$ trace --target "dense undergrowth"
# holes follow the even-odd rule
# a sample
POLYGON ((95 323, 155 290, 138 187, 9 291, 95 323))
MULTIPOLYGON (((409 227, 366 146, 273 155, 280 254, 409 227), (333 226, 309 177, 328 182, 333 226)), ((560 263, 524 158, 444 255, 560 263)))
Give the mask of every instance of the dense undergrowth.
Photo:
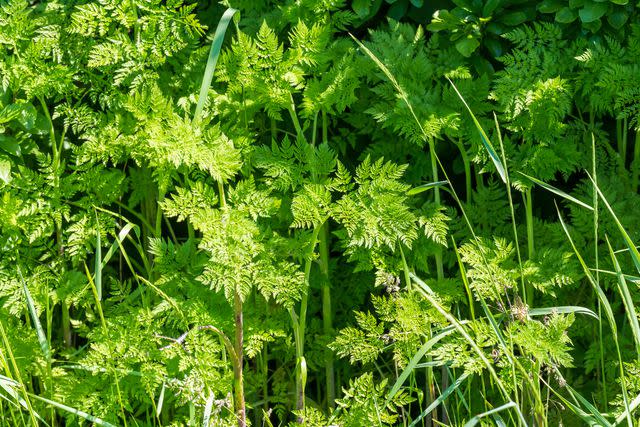
POLYGON ((640 301, 640 194, 640 17, 636 4, 627 0, 463 1, 430 3, 419 0, 229 0, 220 5, 179 0, 1 1, 0 11, 0 426, 105 426, 445 426, 506 425, 523 426, 638 425, 640 398, 640 329, 636 308, 640 301))

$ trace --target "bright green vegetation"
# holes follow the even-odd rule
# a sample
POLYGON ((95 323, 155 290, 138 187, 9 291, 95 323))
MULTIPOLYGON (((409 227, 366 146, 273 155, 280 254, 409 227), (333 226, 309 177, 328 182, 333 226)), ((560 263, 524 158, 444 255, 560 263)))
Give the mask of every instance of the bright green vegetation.
POLYGON ((625 0, 443 1, 436 6, 423 0, 227 0, 222 5, 179 0, 0 0, 0 426, 429 426, 637 426, 640 415, 640 252, 640 15, 637 4, 625 0))

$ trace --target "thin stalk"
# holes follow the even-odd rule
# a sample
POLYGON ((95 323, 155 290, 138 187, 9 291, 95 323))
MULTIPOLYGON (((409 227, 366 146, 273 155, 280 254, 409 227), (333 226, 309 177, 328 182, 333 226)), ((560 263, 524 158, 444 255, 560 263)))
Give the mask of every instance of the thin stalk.
MULTIPOLYGON (((435 142, 431 137, 428 141, 429 145, 431 162, 432 174, 432 178, 433 182, 438 182, 438 167, 436 159, 435 148, 435 142)), ((436 252, 435 256, 437 275, 438 280, 442 280, 444 277, 442 256, 442 252, 440 248, 436 252)), ((441 205, 440 191, 437 185, 434 189, 434 200, 437 208, 441 205)))
POLYGON ((471 166, 469 158, 461 138, 454 140, 455 145, 457 146, 460 152, 463 163, 465 174, 466 203, 471 203, 472 190, 471 177, 472 179, 471 170, 471 166))
MULTIPOLYGON (((319 234, 320 271, 323 277, 321 288, 322 300, 323 326, 323 331, 326 336, 331 336, 333 333, 333 315, 331 301, 331 281, 329 269, 330 251, 330 233, 328 221, 325 221, 319 234)), ((326 390, 327 407, 331 409, 335 408, 335 378, 333 353, 328 347, 325 351, 325 358, 326 390)), ((323 110, 321 119, 322 123, 322 137, 323 143, 328 144, 328 123, 326 114, 323 110)), ((314 129, 313 138, 315 143, 316 130, 315 123, 316 125, 317 113, 314 119, 314 129)))
POLYGON ((638 186, 640 182, 640 130, 637 130, 635 135, 634 148, 634 157, 632 163, 632 186, 631 188, 634 193, 638 190, 638 186))
MULTIPOLYGON (((600 287, 599 276, 599 249, 598 244, 599 224, 598 201, 598 195, 596 190, 597 184, 597 175, 596 158, 595 139, 592 133, 592 173, 594 182, 593 195, 593 229, 595 265, 595 283, 600 287)), ((597 301, 598 317, 598 336, 600 356, 600 367, 602 384, 603 398, 606 412, 608 409, 608 402, 605 363, 604 340, 602 318, 602 308, 601 303, 597 295, 594 295, 597 301)))
POLYGON ((234 309, 235 331, 235 338, 234 347, 235 355, 234 362, 235 366, 234 373, 234 406, 238 423, 238 427, 246 427, 246 414, 243 379, 243 304, 239 292, 234 292, 234 309))
MULTIPOLYGON (((331 284, 329 272, 329 225, 326 220, 322 227, 319 236, 320 270, 323 277, 321 288, 322 300, 323 331, 326 336, 330 336, 333 332, 331 296, 331 284)), ((332 351, 326 347, 324 357, 326 380, 326 390, 327 406, 332 409, 335 407, 335 394, 334 363, 332 351)))
POLYGON ((310 277, 313 260, 313 256, 318 241, 318 237, 322 227, 314 227, 311 239, 311 244, 305 265, 304 272, 304 284, 305 289, 302 296, 300 306, 300 313, 299 318, 292 309, 290 312, 294 326, 294 338, 296 345, 296 407, 297 410, 303 410, 305 403, 306 367, 306 361, 304 357, 305 336, 306 328, 306 320, 308 305, 308 301, 310 290, 310 277))
POLYGON ((306 142, 306 137, 305 137, 301 126, 298 117, 296 113, 295 106, 292 95, 290 93, 291 101, 291 102, 288 108, 289 113, 296 131, 297 136, 306 142))

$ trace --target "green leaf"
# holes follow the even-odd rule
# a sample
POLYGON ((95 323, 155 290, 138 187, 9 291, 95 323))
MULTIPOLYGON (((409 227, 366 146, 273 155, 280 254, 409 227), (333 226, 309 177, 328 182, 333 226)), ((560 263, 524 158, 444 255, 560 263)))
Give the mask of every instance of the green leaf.
POLYGON ((597 20, 603 16, 607 12, 608 4, 604 3, 599 3, 591 1, 585 4, 583 8, 579 10, 579 14, 580 18, 583 23, 589 23, 597 20))
POLYGON ((574 21, 578 18, 578 12, 575 10, 568 7, 565 7, 556 12, 555 21, 561 23, 570 23, 574 21))
POLYGON ((236 13, 240 13, 236 9, 228 8, 221 18, 215 31, 203 79, 193 120, 194 122, 198 122, 200 120, 202 112, 207 96, 209 88, 211 84, 222 45, 227 28, 231 20, 236 13))
POLYGON ((502 2, 502 0, 489 0, 485 2, 482 12, 483 17, 488 17, 492 15, 493 13, 502 2))
POLYGON ((505 14, 500 17, 500 21, 506 25, 511 26, 516 26, 526 22, 527 18, 527 14, 519 11, 520 12, 514 12, 505 14))
POLYGON ((481 45, 477 38, 470 35, 465 38, 458 40, 455 44, 456 49, 460 52, 463 56, 468 57, 481 45))
POLYGON ((614 12, 607 15, 607 20, 610 25, 615 29, 619 29, 623 27, 627 21, 629 16, 627 12, 623 10, 615 10, 614 12))
POLYGON ((369 13, 370 12, 371 0, 354 0, 352 4, 352 7, 354 11, 360 17, 366 17, 369 13))
POLYGON ((4 182, 5 183, 9 183, 11 180, 11 161, 7 158, 3 156, 0 156, 0 180, 4 182))
POLYGON ((560 0, 545 0, 538 4, 537 9, 542 13, 554 13, 562 9, 564 3, 560 0))
POLYGON ((1 149, 9 154, 19 157, 21 154, 21 148, 19 143, 17 139, 11 136, 0 134, 0 149, 1 149))

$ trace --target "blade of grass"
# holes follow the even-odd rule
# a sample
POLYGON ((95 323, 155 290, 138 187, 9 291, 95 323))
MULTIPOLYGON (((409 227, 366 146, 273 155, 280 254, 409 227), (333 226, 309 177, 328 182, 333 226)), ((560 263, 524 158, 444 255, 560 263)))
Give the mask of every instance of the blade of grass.
POLYGON ((460 385, 466 380, 469 375, 468 373, 464 373, 452 384, 446 389, 417 417, 413 420, 409 427, 413 427, 417 425, 425 416, 431 412, 438 406, 448 398, 450 394, 457 390, 460 385))
MULTIPOLYGON (((620 381, 621 385, 625 409, 628 409, 629 405, 627 394, 623 363, 621 352, 618 340, 618 333, 614 315, 610 304, 604 292, 591 273, 589 268, 586 264, 580 253, 575 245, 557 205, 556 208, 561 225, 579 261, 588 280, 592 286, 604 310, 611 329, 612 335, 616 349, 620 372, 620 377, 624 380, 620 381)), ((629 427, 633 427, 633 423, 630 414, 627 419, 629 427)))
POLYGON ((620 222, 618 218, 605 197, 601 191, 599 187, 591 175, 588 174, 590 180, 592 181, 593 185, 604 204, 614 220, 628 248, 635 266, 640 274, 640 253, 630 237, 620 222))
POLYGON ((405 193, 410 196, 418 194, 433 188, 439 187, 447 184, 449 182, 447 181, 434 181, 436 182, 432 182, 415 187, 411 188, 405 193))
POLYGON ((625 279, 623 275, 618 261, 614 253, 608 238, 605 236, 609 251, 618 281, 618 289, 622 297, 628 319, 632 330, 636 348, 636 353, 640 359, 640 327, 636 310, 635 309, 634 302, 630 293, 625 279))
POLYGON ((30 393, 30 397, 41 401, 60 409, 82 418, 88 421, 104 427, 116 427, 115 425, 108 422, 98 417, 92 415, 80 410, 52 400, 36 395, 30 393))
POLYGON ((480 135, 481 140, 502 180, 505 183, 507 183, 505 168, 497 153, 493 147, 486 133, 472 111, 464 98, 461 94, 458 89, 455 85, 452 80, 447 77, 447 79, 463 103, 470 115, 480 135))
POLYGON ((209 427, 209 424, 213 406, 214 400, 214 395, 213 391, 210 391, 204 410, 203 419, 203 427, 209 427))
POLYGON ((567 314, 571 313, 582 314, 598 319, 599 318, 596 313, 589 309, 584 307, 576 306, 559 306, 555 307, 535 308, 528 311, 529 316, 542 316, 556 313, 559 314, 567 314))
POLYGON ((519 416, 522 422, 526 425, 526 422, 517 406, 514 402, 510 402, 493 409, 477 415, 472 418, 466 423, 465 422, 464 427, 472 427, 476 425, 480 422, 482 418, 513 408, 515 409, 519 416))
POLYGON ((22 285, 29 314, 36 330, 38 341, 44 356, 49 364, 51 361, 51 352, 47 338, 37 313, 35 305, 25 280, 23 276, 19 264, 17 267, 18 274, 22 285))
POLYGON ((451 326, 445 328, 422 345, 418 351, 414 355, 402 372, 385 398, 388 404, 395 396, 411 373, 417 366, 419 362, 432 347, 438 342, 445 337, 456 331, 455 327, 451 326))
POLYGON ((217 62, 219 56, 226 31, 231 20, 238 10, 229 7, 224 13, 219 22, 215 31, 208 58, 195 112, 193 121, 198 122, 201 118, 203 108, 206 101, 208 91, 211 85, 217 62))
POLYGON ((563 198, 579 205, 589 210, 593 211, 594 209, 593 207, 568 194, 565 192, 538 179, 521 172, 517 172, 524 176, 536 184, 545 189, 563 198))

